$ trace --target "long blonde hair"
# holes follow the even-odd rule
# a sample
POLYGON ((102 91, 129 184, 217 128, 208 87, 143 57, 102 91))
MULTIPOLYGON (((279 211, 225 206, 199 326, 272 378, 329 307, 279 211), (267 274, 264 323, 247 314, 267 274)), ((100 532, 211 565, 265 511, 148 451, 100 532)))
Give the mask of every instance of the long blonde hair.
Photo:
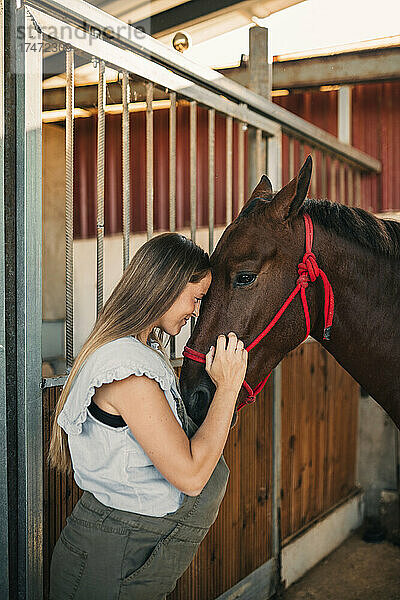
MULTIPOLYGON (((131 335, 136 337, 149 328, 170 308, 189 282, 199 282, 210 270, 209 255, 193 242, 182 235, 175 233, 165 233, 154 237, 141 246, 132 259, 128 267, 102 309, 91 333, 78 354, 56 406, 48 455, 49 465, 62 472, 71 472, 71 463, 66 434, 58 424, 57 419, 64 406, 74 380, 84 363, 93 352, 108 342, 131 335)), ((163 331, 153 327, 149 339, 158 342, 167 359, 163 342, 163 331)))

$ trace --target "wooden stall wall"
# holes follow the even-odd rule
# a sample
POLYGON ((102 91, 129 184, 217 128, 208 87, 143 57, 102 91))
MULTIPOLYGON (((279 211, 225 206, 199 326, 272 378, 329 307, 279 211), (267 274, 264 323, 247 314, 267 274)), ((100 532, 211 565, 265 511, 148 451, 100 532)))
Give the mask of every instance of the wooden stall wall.
POLYGON ((356 463, 359 385, 335 360, 329 353, 316 342, 309 342, 302 345, 289 354, 282 363, 282 446, 281 495, 281 531, 283 543, 289 543, 290 538, 345 498, 355 490, 355 471, 356 463))
MULTIPOLYGON (((282 377, 282 536, 285 541, 348 495, 354 487, 357 419, 358 386, 318 343, 305 343, 284 359, 282 377)), ((221 506, 218 518, 203 542, 192 564, 179 582, 175 591, 169 596, 170 600, 213 600, 268 560, 272 556, 271 523, 272 501, 272 381, 268 383, 254 405, 244 408, 230 434, 224 454, 231 473, 226 495, 221 506)), ((44 555, 45 599, 48 599, 48 577, 50 556, 59 534, 81 493, 70 476, 62 476, 49 470, 44 460, 44 555)), ((61 388, 48 388, 43 391, 44 447, 48 446, 51 419, 61 388)))

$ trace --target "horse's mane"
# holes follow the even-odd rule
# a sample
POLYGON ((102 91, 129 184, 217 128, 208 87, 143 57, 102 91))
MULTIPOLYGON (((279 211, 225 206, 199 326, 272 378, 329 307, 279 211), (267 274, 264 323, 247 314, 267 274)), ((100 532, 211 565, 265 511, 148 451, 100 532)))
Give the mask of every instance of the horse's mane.
POLYGON ((360 208, 347 206, 326 200, 306 199, 300 210, 300 215, 306 213, 310 215, 313 220, 328 231, 332 231, 344 238, 357 243, 377 254, 400 258, 400 223, 393 220, 380 219, 360 208))
MULTIPOLYGON (((387 219, 380 219, 358 207, 349 207, 339 203, 326 200, 307 199, 303 204, 299 212, 300 215, 309 214, 313 220, 328 231, 332 231, 341 237, 357 243, 377 254, 400 258, 400 222, 387 219)), ((264 214, 269 202, 257 198, 250 201, 233 222, 238 223, 243 219, 257 219, 264 214)))

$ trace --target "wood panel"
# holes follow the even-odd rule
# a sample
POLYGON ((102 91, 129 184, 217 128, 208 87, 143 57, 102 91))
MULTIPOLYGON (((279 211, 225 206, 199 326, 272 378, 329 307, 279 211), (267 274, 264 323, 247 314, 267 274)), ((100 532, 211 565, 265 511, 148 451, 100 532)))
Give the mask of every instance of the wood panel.
POLYGON ((295 350, 282 362, 282 456, 281 495, 282 537, 284 542, 349 494, 355 488, 355 472, 359 386, 318 343, 311 342, 303 345, 295 350))

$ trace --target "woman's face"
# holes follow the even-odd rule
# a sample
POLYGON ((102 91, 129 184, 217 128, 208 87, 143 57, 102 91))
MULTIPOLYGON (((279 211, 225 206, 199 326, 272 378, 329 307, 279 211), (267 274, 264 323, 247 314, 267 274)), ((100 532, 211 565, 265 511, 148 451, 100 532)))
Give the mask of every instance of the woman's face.
POLYGON ((157 324, 163 331, 170 335, 177 335, 191 316, 198 316, 199 312, 201 299, 207 292, 212 280, 211 271, 204 278, 197 283, 188 283, 183 291, 170 308, 159 320, 157 324))

